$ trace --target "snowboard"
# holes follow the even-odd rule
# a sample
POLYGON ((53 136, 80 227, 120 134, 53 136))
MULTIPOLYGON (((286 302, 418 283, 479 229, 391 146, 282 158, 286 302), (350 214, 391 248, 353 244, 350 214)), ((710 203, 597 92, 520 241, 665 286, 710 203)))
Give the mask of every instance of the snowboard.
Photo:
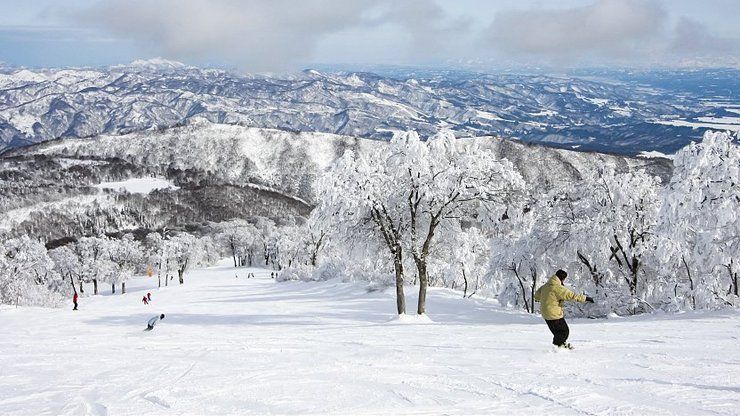
POLYGON ((562 346, 552 346, 552 351, 557 352, 562 352, 575 350, 575 348, 572 344, 568 343, 562 346))

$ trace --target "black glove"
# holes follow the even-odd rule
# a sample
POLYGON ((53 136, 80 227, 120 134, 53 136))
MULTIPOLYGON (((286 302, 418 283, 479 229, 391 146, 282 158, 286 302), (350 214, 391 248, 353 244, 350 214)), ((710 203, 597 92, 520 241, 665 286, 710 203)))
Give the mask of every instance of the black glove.
POLYGON ((595 303, 594 299, 592 297, 588 296, 586 296, 586 302, 591 303, 595 303))

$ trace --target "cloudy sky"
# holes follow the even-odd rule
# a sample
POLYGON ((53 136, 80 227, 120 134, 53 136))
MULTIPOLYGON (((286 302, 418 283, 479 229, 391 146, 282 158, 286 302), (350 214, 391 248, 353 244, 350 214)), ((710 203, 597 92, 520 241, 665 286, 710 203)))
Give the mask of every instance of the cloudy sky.
POLYGON ((198 65, 216 65, 256 72, 294 70, 321 64, 367 65, 371 64, 491 67, 531 66, 565 68, 591 66, 643 67, 656 66, 740 66, 740 0, 731 0, 367 0, 0 0, 0 62, 24 66, 93 66, 123 63, 139 58, 161 57, 198 65))

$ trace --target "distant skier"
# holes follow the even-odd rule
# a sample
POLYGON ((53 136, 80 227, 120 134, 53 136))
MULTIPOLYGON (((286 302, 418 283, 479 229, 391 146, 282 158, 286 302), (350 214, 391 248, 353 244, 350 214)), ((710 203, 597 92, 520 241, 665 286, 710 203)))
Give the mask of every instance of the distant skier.
POLYGON ((594 301, 591 297, 584 295, 578 295, 566 288, 563 283, 567 276, 567 272, 563 270, 558 270, 548 281, 548 282, 537 290, 534 297, 535 301, 542 303, 541 308, 541 313, 554 337, 553 344, 561 348, 573 349, 573 346, 567 342, 569 334, 569 328, 564 318, 563 303, 567 301, 585 302, 594 303, 594 301))
POLYGON ((76 291, 73 296, 73 303, 74 305, 73 310, 78 310, 78 295, 76 291))
POLYGON ((149 301, 153 300, 151 298, 151 293, 147 293, 147 294, 146 296, 148 301, 149 301))
POLYGON ((148 296, 143 296, 142 300, 143 304, 148 305, 149 303, 147 297, 148 296))
POLYGON ((147 327, 144 331, 151 331, 157 323, 159 321, 164 319, 166 315, 162 314, 161 315, 152 317, 147 323, 147 327))

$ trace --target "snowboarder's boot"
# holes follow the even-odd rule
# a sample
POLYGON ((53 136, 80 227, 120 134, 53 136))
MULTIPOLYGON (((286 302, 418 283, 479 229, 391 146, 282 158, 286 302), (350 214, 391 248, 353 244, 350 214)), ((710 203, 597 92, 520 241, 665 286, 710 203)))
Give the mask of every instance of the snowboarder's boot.
POLYGON ((562 349, 573 350, 574 348, 575 347, 571 344, 566 342, 566 343, 559 345, 558 348, 562 349))

